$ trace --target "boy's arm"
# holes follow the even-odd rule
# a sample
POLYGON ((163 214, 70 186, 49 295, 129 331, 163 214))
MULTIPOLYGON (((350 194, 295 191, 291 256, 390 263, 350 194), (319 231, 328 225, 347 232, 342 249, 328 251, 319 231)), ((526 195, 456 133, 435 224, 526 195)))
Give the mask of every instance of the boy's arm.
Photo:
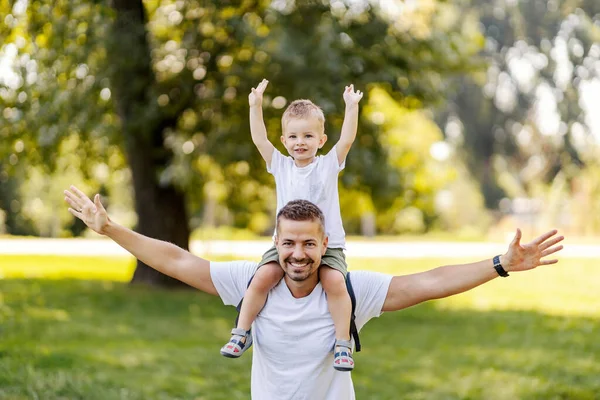
POLYGON ((91 229, 100 234, 105 235, 110 238, 138 259, 147 265, 166 275, 170 276, 209 294, 218 295, 210 274, 210 261, 198 257, 183 249, 173 244, 147 237, 117 224, 111 221, 100 201, 99 195, 96 195, 93 202, 82 192, 72 185, 69 190, 64 191, 65 199, 70 206, 69 211, 76 217, 80 219, 91 229))
MULTIPOLYGON (((485 283, 499 276, 494 267, 493 261, 490 259, 467 264, 444 266, 420 273, 393 277, 389 287, 387 296, 381 311, 397 311, 428 300, 442 298, 467 291, 485 283)), ((561 250, 563 246, 557 244, 563 240, 564 236, 555 236, 558 232, 554 230, 548 232, 529 243, 525 244, 520 243, 522 231, 518 230, 506 253, 499 258, 501 266, 508 272, 531 270, 541 265, 547 265, 557 263, 557 259, 548 260, 544 258, 561 250)))
POLYGON ((357 132, 359 108, 358 104, 364 94, 360 91, 354 91, 353 85, 346 86, 343 96, 346 105, 344 121, 343 122, 340 138, 336 146, 338 160, 339 166, 343 163, 355 139, 357 132))
POLYGON ((263 94, 268 84, 268 80, 264 79, 256 88, 252 88, 249 95, 250 117, 250 128, 252 139, 266 163, 268 168, 270 166, 274 148, 274 147, 268 139, 267 134, 266 127, 264 123, 262 106, 263 94))

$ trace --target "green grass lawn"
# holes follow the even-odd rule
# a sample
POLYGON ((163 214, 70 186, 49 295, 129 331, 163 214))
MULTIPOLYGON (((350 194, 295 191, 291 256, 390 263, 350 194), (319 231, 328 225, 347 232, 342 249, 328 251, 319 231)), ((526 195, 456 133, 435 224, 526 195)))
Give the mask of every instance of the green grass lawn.
MULTIPOLYGON (((13 279, 0 280, 0 399, 249 399, 250 356, 232 360, 221 357, 217 351, 227 338, 235 314, 233 309, 224 307, 218 298, 192 291, 172 291, 130 286, 124 283, 131 275, 133 266, 130 258, 113 258, 1 256, 0 273, 13 279)), ((472 291, 452 298, 426 303, 401 312, 387 314, 370 322, 362 332, 363 352, 356 354, 357 368, 353 375, 358 399, 600 399, 600 271, 594 260, 562 260, 559 265, 496 280, 472 291)), ((350 259, 353 269, 367 268, 392 273, 410 273, 439 265, 441 260, 368 260, 350 259)))

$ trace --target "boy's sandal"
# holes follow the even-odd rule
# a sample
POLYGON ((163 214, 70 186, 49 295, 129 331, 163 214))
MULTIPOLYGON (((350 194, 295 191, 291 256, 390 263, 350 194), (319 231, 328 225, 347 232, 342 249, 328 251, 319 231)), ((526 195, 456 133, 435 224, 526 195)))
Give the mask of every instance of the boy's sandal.
POLYGON ((350 371, 354 369, 354 361, 352 355, 352 345, 351 341, 347 340, 336 340, 334 351, 334 360, 333 365, 335 370, 342 371, 350 371))
POLYGON ((241 356, 246 350, 252 346, 252 337, 250 329, 247 331, 243 329, 239 328, 234 328, 231 332, 232 336, 228 343, 223 346, 220 351, 221 355, 230 358, 237 358, 241 356), (245 338, 245 342, 241 340, 245 338))

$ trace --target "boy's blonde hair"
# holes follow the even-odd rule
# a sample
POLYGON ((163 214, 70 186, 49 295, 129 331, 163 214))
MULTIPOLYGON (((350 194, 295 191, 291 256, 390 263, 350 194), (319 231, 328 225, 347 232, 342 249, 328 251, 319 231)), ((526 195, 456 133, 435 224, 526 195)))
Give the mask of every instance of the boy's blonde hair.
POLYGON ((282 119, 282 131, 285 132, 285 128, 290 119, 306 119, 310 117, 314 117, 320 122, 322 135, 324 132, 324 128, 325 118, 322 109, 311 101, 304 99, 300 99, 292 102, 287 108, 283 114, 282 119))

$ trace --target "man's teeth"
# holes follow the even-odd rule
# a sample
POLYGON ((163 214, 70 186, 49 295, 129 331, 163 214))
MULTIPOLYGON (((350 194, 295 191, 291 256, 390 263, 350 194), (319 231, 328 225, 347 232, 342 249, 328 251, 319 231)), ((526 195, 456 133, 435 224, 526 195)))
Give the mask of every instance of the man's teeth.
POLYGON ((307 263, 289 263, 294 267, 302 267, 307 265, 307 263))

